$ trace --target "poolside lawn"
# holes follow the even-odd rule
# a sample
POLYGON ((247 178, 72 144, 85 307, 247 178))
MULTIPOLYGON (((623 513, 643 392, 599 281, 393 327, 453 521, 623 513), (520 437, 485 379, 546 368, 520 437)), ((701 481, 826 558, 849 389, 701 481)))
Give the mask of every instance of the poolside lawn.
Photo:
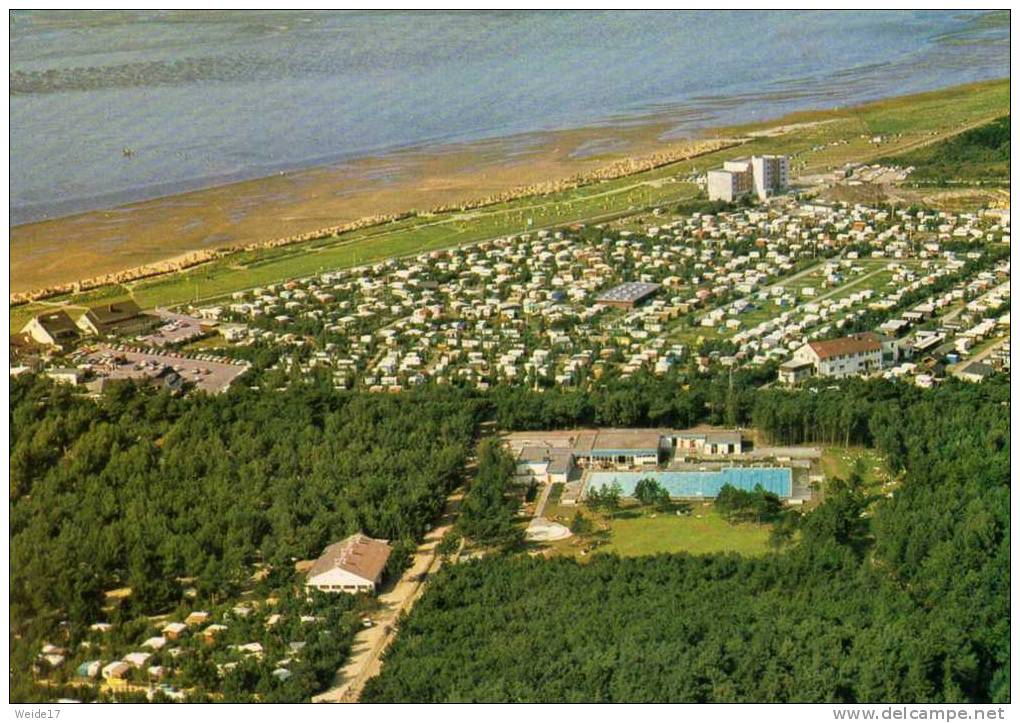
POLYGON ((621 517, 610 521, 610 538, 608 543, 599 549, 625 556, 649 555, 664 552, 687 552, 695 554, 722 552, 735 552, 747 555, 759 555, 769 551, 768 543, 770 527, 766 525, 744 524, 730 524, 715 511, 714 506, 706 506, 696 502, 689 516, 678 516, 674 514, 643 513, 635 517, 621 517))
MULTIPOLYGON (((567 525, 575 510, 580 510, 584 515, 595 519, 597 528, 600 520, 608 524, 608 534, 595 532, 591 540, 604 540, 594 549, 624 556, 635 556, 682 552, 701 554, 721 552, 734 552, 746 555, 760 555, 769 551, 770 525, 730 524, 719 515, 711 504, 695 502, 689 515, 679 516, 674 513, 659 513, 627 503, 615 518, 608 520, 593 516, 585 507, 569 508, 569 515, 564 514, 561 522, 567 525)), ((548 545, 554 554, 571 555, 582 559, 581 550, 591 545, 588 541, 574 537, 548 545)), ((555 510, 564 513, 568 510, 562 507, 555 510)))

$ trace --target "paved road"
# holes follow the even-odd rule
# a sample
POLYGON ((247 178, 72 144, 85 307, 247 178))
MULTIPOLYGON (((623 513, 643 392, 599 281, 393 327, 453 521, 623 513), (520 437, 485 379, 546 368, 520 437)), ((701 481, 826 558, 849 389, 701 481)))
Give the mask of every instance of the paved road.
MULTIPOLYGON (((985 300, 989 297, 1010 290, 1010 281, 1005 281, 986 292, 976 299, 977 303, 985 300)), ((966 302, 961 304, 958 308, 954 309, 943 316, 941 321, 950 321, 954 319, 967 309, 968 303, 966 302)))
POLYGON ((1010 341, 1010 337, 1008 334, 1006 337, 992 344, 986 349, 969 359, 967 363, 982 362, 996 351, 1000 347, 1004 344, 1010 341))

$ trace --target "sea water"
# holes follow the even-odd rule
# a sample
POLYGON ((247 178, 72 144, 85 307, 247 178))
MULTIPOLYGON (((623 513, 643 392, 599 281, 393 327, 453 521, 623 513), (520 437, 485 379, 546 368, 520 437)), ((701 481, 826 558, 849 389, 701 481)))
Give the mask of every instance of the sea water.
POLYGON ((767 119, 798 108, 825 108, 1009 75, 1009 13, 947 12, 457 12, 450 13, 354 12, 85 12, 14 11, 10 25, 11 223, 41 219, 398 149, 621 121, 648 114, 669 114, 679 135, 723 123, 767 119))

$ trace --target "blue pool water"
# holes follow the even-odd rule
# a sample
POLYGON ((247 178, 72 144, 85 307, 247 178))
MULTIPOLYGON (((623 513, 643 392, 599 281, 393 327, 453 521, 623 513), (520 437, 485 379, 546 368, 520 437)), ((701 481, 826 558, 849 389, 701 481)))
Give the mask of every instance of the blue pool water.
POLYGON ((770 467, 754 468, 726 468, 710 471, 589 472, 587 489, 597 488, 617 482, 621 487, 623 496, 631 496, 638 481, 647 478, 655 479, 669 492, 670 496, 679 498, 700 497, 711 498, 717 496, 722 487, 728 484, 738 489, 750 491, 758 486, 783 498, 792 497, 792 472, 790 468, 770 467))

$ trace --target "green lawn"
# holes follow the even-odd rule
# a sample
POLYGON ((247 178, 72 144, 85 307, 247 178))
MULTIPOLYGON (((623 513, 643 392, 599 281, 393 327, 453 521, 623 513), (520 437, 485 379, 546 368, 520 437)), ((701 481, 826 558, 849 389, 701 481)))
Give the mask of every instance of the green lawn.
MULTIPOLYGON (((747 555, 759 555, 769 551, 769 525, 730 524, 715 511, 714 506, 696 502, 688 516, 679 516, 674 513, 659 513, 637 507, 629 501, 625 501, 623 510, 610 520, 594 516, 583 506, 574 507, 552 506, 546 510, 546 517, 568 525, 576 510, 593 519, 597 528, 608 523, 608 532, 596 531, 591 536, 591 540, 600 541, 595 550, 627 556, 651 555, 658 553, 687 552, 694 554, 703 554, 719 552, 735 552, 747 555)), ((589 540, 574 537, 545 545, 555 554, 574 556, 582 560, 581 549, 591 546, 589 540)))
POLYGON ((678 516, 674 514, 645 513, 635 517, 614 519, 610 523, 610 537, 608 543, 598 549, 626 556, 648 555, 663 552, 687 552, 697 554, 720 552, 735 552, 747 555, 758 555, 768 551, 769 527, 765 525, 743 524, 731 524, 723 519, 712 506, 706 507, 696 503, 689 516, 678 516))

